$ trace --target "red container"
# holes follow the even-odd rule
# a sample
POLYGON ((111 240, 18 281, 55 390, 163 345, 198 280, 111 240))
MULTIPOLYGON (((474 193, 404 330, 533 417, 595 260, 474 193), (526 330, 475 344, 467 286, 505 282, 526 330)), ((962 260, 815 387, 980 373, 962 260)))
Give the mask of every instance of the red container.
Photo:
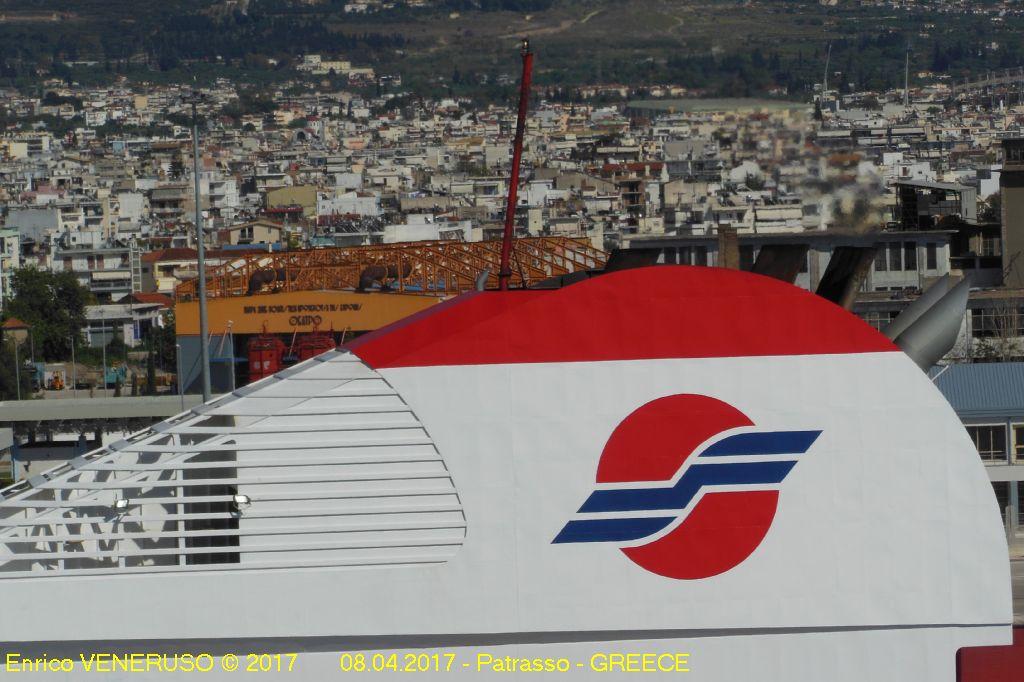
POLYGON ((275 336, 266 334, 261 334, 250 339, 248 345, 249 379, 251 383, 282 370, 282 361, 286 347, 282 340, 275 336))
POLYGON ((296 348, 299 363, 328 351, 333 350, 338 346, 332 334, 314 331, 313 333, 303 335, 299 338, 296 348))

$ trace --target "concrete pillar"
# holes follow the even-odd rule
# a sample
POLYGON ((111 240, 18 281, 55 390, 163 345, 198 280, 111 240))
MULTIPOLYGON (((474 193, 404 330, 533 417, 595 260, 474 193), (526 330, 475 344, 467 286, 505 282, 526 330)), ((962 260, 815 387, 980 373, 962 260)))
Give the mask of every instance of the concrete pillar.
POLYGON ((1011 534, 1015 534, 1018 530, 1021 511, 1021 501, 1019 493, 1019 485, 1017 481, 1009 481, 1009 495, 1008 499, 1011 512, 1011 517, 1009 527, 1011 534))
POLYGON ((730 269, 739 269, 740 265, 739 246, 737 232, 736 228, 731 226, 719 226, 718 230, 719 242, 719 255, 718 266, 730 269))
POLYGON ((1006 139, 1002 141, 1004 160, 999 182, 1001 199, 1002 259, 1003 269, 1005 274, 1004 285, 1017 288, 1024 287, 1024 139, 1006 139))

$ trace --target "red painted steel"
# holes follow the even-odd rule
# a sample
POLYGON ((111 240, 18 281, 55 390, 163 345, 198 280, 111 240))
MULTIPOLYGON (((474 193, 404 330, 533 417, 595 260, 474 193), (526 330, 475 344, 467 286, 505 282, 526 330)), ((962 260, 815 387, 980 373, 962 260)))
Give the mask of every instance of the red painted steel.
POLYGON ((513 151, 513 155, 502 243, 499 272, 499 289, 507 292, 512 274, 510 260, 517 202, 521 160, 529 98, 533 59, 528 40, 524 40, 522 46, 522 73, 517 122, 513 151))
POLYGON ((704 395, 683 394, 663 397, 639 407, 617 426, 604 447, 597 472, 596 483, 668 481, 678 472, 687 458, 703 443, 715 436, 728 430, 753 425, 749 418, 731 405, 704 395), (643 457, 637 456, 637 443, 642 443, 643 457))
POLYGON ((1008 646, 973 647, 961 649, 957 654, 957 682, 1021 682, 1024 678, 1024 626, 1017 626, 1013 632, 1013 644, 1008 646))
POLYGON ((282 362, 285 349, 285 345, 281 339, 273 335, 262 334, 249 339, 247 350, 249 366, 249 382, 251 383, 276 373, 282 369, 282 362))
POLYGON ((300 336, 297 345, 297 354, 299 362, 307 360, 328 351, 333 350, 338 346, 332 334, 323 332, 314 331, 314 332, 300 336))
POLYGON ((353 341, 346 346, 373 368, 529 363, 619 361, 623 360, 892 352, 899 349, 862 320, 826 300, 777 280, 740 271, 690 266, 656 266, 606 274, 556 290, 492 291, 466 295, 353 341))

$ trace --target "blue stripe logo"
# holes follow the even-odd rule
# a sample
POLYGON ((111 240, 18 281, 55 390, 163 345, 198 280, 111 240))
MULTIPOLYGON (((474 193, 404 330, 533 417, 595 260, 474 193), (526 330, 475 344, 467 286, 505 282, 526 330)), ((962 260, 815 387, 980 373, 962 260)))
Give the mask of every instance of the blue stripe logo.
POLYGON ((725 486, 748 486, 754 490, 781 483, 793 469, 799 457, 807 453, 822 431, 741 432, 708 445, 684 471, 675 483, 667 487, 636 487, 596 490, 584 501, 577 514, 616 514, 616 516, 572 520, 555 536, 554 543, 630 542, 657 534, 677 520, 680 516, 702 492, 712 492, 725 486), (720 460, 727 457, 756 458, 725 462, 720 460), (667 512, 653 515, 649 512, 667 512))

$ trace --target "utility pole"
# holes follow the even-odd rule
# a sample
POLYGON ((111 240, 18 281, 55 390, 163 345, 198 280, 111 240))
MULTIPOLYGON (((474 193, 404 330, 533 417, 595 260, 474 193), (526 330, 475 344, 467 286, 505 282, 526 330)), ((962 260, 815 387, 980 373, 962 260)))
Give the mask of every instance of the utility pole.
POLYGON ((234 340, 232 326, 233 328, 233 321, 229 320, 227 327, 227 332, 229 340, 230 360, 230 389, 232 392, 236 390, 235 363, 234 340))
POLYGON ((72 378, 73 396, 77 399, 77 366, 75 358, 75 344, 74 333, 71 337, 72 369, 72 378))
POLYGON ((827 48, 827 52, 823 79, 822 92, 822 98, 823 100, 828 89, 828 76, 830 64, 831 50, 831 43, 829 43, 827 48))
POLYGON ((21 372, 18 348, 18 342, 15 337, 13 344, 14 345, 15 365, 15 373, 16 395, 17 400, 21 400, 20 382, 21 372))
POLYGON ((178 390, 181 404, 181 411, 185 412, 185 406, 183 389, 181 367, 181 348, 180 344, 175 344, 176 353, 177 377, 178 390))
POLYGON ((903 104, 905 110, 909 109, 909 68, 910 48, 909 43, 906 49, 905 64, 905 78, 903 104))
POLYGON ((194 92, 190 99, 193 121, 193 162, 195 213, 195 221, 197 238, 198 296, 200 331, 200 358, 203 402, 209 402, 211 398, 211 391, 206 286, 205 255, 205 232, 202 213, 200 179, 199 134, 198 116, 197 112, 198 94, 194 92))
MULTIPOLYGON (((107 375, 106 352, 107 342, 105 338, 102 348, 102 377, 104 396, 109 398, 107 384, 107 375)), ((106 334, 106 327, 103 327, 104 338, 106 334)))

